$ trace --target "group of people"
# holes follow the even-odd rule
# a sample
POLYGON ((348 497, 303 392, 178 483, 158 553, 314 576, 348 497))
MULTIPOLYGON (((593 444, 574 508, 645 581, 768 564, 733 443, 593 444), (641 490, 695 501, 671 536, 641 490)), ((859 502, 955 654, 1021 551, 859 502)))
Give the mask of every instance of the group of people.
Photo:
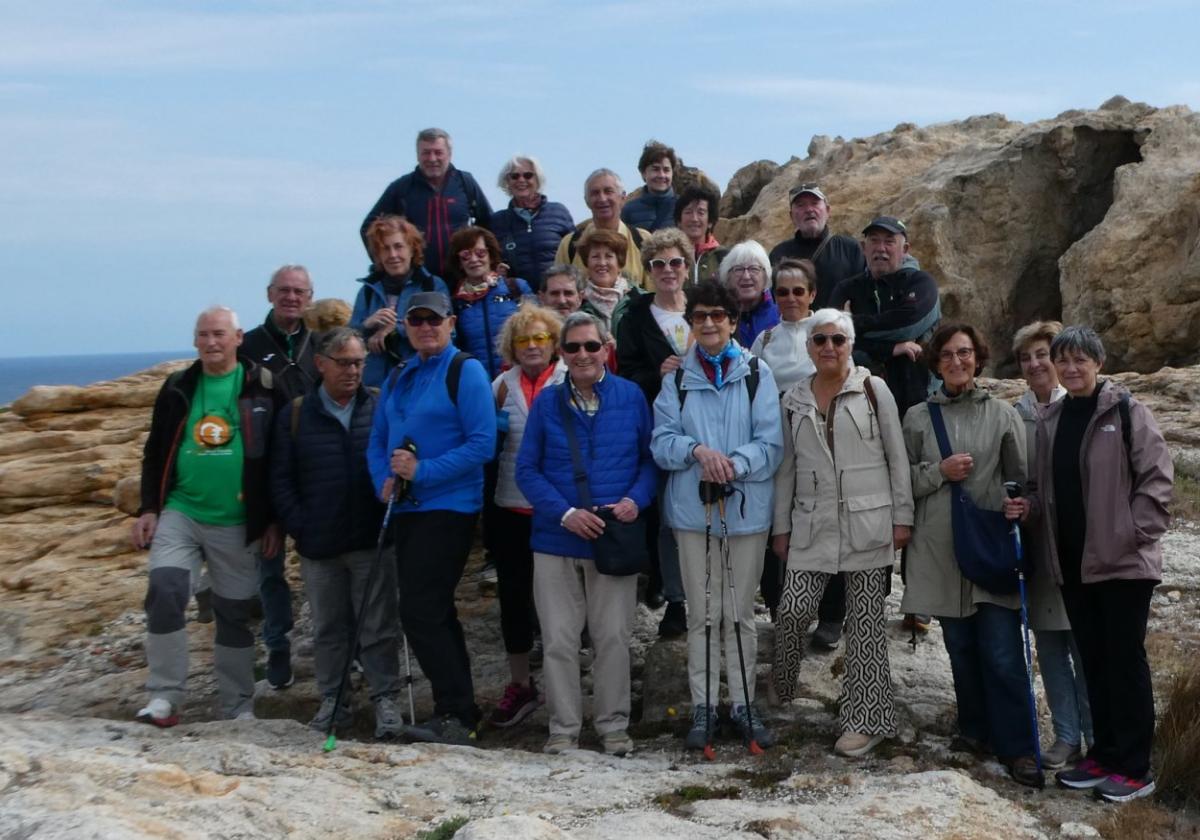
MULTIPOLYGON (((959 729, 951 749, 998 756, 1018 783, 1041 785, 1043 768, 1059 769, 1058 783, 1120 801, 1152 792, 1149 758, 1155 716, 1144 639, 1173 480, 1168 450, 1150 412, 1101 372, 1105 349, 1092 329, 1042 320, 1018 330, 1012 348, 1030 388, 1014 408, 976 383, 991 355, 980 329, 941 319, 936 280, 916 263, 903 221, 880 215, 856 239, 829 232, 829 199, 817 183, 798 183, 788 195, 796 234, 768 251, 752 239, 725 249, 713 238, 720 196, 703 182, 672 190, 679 164, 672 149, 651 141, 639 161, 646 188, 628 203, 619 176, 600 168, 583 185, 591 217, 580 225, 541 192, 545 178, 536 159, 514 155, 499 173, 510 206, 493 214, 475 179, 452 165, 449 135, 431 128, 417 135, 418 168, 389 186, 360 229, 372 261, 347 326, 311 335, 298 318, 313 292, 305 269, 286 265, 270 278, 267 322, 243 337, 235 312, 218 306, 201 313, 194 330, 198 361, 163 384, 146 445, 135 544, 151 548, 147 610, 148 703, 137 716, 162 727, 177 723, 187 674, 186 607, 206 564, 217 633, 213 651, 221 713, 229 718, 253 717, 252 597, 260 593, 266 625, 289 628, 266 593, 281 576, 284 534, 294 538, 313 621, 319 728, 348 725, 355 712, 338 687, 352 657, 363 665, 379 736, 472 744, 483 722, 455 600, 481 511, 484 545, 495 563, 509 681, 488 722, 513 727, 545 702, 550 716, 546 753, 577 748, 584 719, 580 647, 593 649, 591 719, 605 753, 630 753, 630 650, 640 570, 650 574, 647 603, 664 607, 660 635, 686 635, 692 716, 685 747, 710 753, 715 734, 725 728, 758 750, 775 740, 755 702, 756 600, 760 590, 778 628, 768 692, 777 704, 794 699, 812 622, 816 646, 846 645, 836 753, 865 756, 897 729, 884 608, 900 551, 905 621, 915 632, 938 618, 954 677, 959 729), (1030 573, 985 584, 965 559, 963 505, 1019 522, 1030 573), (399 640, 405 638, 433 689, 433 717, 405 725, 400 709, 399 640), (1055 742, 1040 750, 1021 623, 1027 605, 1053 723, 1055 742), (719 712, 722 652, 730 706, 719 712), (540 635, 543 685, 532 674, 540 635)), ((292 682, 290 660, 271 651, 267 680, 278 689, 292 682)))

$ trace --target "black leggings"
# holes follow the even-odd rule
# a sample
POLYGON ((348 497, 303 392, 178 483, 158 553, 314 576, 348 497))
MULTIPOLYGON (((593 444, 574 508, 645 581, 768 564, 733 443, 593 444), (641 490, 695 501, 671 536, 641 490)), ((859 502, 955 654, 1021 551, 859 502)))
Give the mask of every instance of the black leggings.
POLYGON ((497 507, 494 513, 496 529, 492 550, 496 565, 498 594, 500 603, 501 629, 506 652, 510 654, 528 653, 532 648, 536 622, 532 593, 533 573, 533 557, 530 545, 532 516, 497 507))

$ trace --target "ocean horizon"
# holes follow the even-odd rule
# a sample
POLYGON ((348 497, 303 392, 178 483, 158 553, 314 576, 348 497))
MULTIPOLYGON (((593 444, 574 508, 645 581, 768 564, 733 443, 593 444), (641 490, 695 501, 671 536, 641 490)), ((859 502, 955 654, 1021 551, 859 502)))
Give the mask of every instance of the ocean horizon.
POLYGON ((132 374, 166 361, 194 358, 195 350, 188 349, 172 351, 48 356, 0 357, 0 406, 8 405, 35 385, 86 385, 132 374))

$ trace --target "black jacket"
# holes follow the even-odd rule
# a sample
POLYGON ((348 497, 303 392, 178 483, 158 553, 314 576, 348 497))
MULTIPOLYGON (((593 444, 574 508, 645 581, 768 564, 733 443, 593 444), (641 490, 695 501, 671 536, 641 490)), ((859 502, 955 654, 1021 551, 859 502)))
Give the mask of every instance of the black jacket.
POLYGON ((652 406, 661 388, 662 379, 660 368, 665 360, 676 353, 658 325, 650 308, 656 297, 652 294, 645 294, 631 300, 623 318, 619 320, 616 337, 618 362, 617 369, 622 377, 629 379, 639 386, 652 406))
POLYGON ((813 311, 831 305, 829 301, 839 283, 845 279, 863 273, 867 268, 866 261, 858 242, 849 236, 841 235, 831 235, 827 227, 820 237, 809 239, 800 236, 799 231, 791 238, 778 243, 771 251, 769 257, 771 264, 775 265, 784 258, 805 259, 811 260, 823 241, 829 240, 814 262, 817 276, 817 293, 812 305, 813 311))
POLYGON ((281 407, 272 444, 271 483, 274 505, 287 532, 295 539, 298 553, 307 559, 326 559, 351 551, 375 546, 385 507, 376 498, 366 459, 377 397, 361 386, 356 396, 349 432, 328 412, 316 388, 305 396, 300 404, 298 421, 293 424, 294 402, 281 407))
POLYGON ((280 393, 282 399, 288 401, 311 390, 318 377, 313 358, 314 351, 312 334, 302 322, 299 332, 292 338, 293 351, 289 354, 288 339, 275 326, 270 311, 263 324, 245 333, 240 354, 271 371, 274 381, 274 386, 280 393))
MULTIPOLYGON (((278 395, 273 386, 273 375, 248 359, 239 357, 245 371, 238 407, 244 457, 242 489, 246 508, 246 544, 260 538, 274 517, 270 496, 268 470, 269 438, 278 404, 278 395)), ((198 359, 188 368, 170 375, 160 390, 153 409, 150 431, 144 447, 141 480, 141 503, 138 515, 149 512, 160 514, 175 480, 175 460, 201 372, 201 363, 198 359)))

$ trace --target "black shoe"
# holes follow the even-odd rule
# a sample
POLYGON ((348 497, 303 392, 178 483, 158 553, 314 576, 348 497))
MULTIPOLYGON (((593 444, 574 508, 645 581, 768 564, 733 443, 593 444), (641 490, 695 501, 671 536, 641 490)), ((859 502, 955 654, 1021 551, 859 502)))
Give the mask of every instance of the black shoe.
POLYGON ((405 727, 404 732, 411 740, 420 742, 471 746, 476 746, 478 739, 477 729, 469 727, 452 715, 443 715, 434 718, 423 724, 405 727))
POLYGON ((683 602, 668 602, 665 611, 658 628, 658 634, 660 638, 668 639, 677 638, 685 635, 687 631, 687 619, 685 606, 683 602))
POLYGON ((647 588, 643 598, 645 605, 653 611, 663 606, 666 602, 661 591, 656 589, 647 588))
POLYGON ((814 647, 820 650, 830 651, 836 648, 842 634, 842 622, 830 621, 820 621, 816 630, 812 633, 811 642, 814 647))
POLYGON ((196 621, 203 624, 208 624, 213 622, 215 617, 212 606, 212 593, 211 589, 204 589, 196 592, 194 596, 197 610, 196 621))
POLYGON ((290 650, 277 650, 269 653, 266 675, 269 685, 276 690, 286 689, 295 682, 290 660, 290 650))
POLYGON ((1045 778, 1043 772, 1039 769, 1035 757, 1030 755, 1006 759, 1003 762, 1007 768, 1011 778, 1019 784, 1033 788, 1042 789, 1045 785, 1045 778))

